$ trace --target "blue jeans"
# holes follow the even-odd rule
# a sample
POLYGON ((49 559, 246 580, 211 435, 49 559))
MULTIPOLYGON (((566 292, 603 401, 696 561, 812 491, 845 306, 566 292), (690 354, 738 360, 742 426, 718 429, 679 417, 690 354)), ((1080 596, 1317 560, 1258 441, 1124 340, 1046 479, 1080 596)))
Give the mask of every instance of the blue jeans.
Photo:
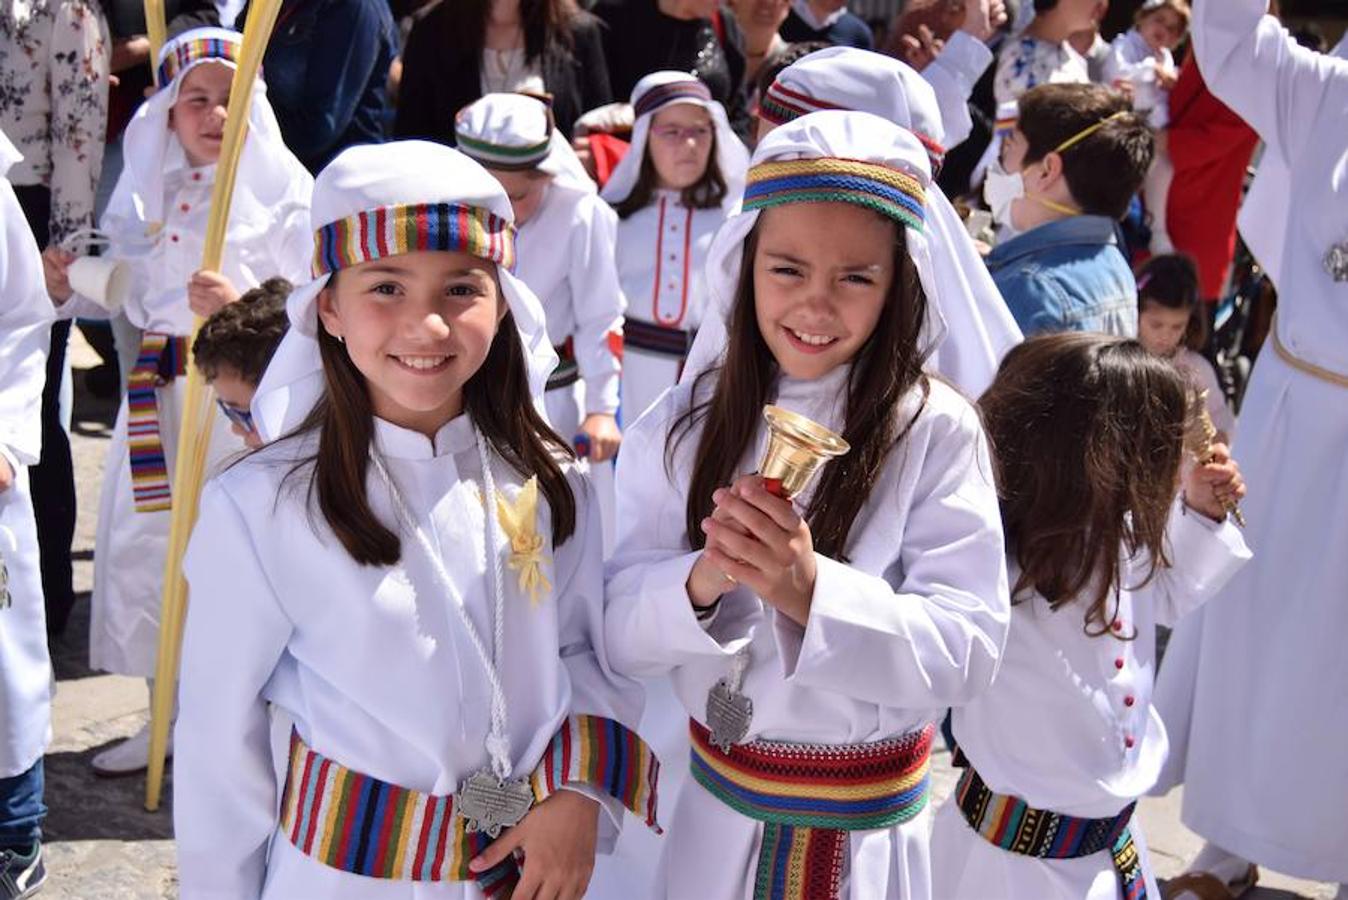
POLYGON ((43 760, 39 759, 30 769, 18 775, 0 780, 0 850, 12 850, 25 853, 41 840, 41 823, 48 811, 43 801, 44 783, 44 771, 43 760))

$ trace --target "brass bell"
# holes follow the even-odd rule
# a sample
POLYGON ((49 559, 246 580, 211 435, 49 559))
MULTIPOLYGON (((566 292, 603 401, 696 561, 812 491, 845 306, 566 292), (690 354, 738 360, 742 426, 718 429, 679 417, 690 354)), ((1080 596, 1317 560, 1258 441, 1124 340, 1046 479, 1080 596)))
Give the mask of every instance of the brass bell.
POLYGON ((773 405, 767 405, 762 412, 769 425, 769 440, 759 467, 759 474, 764 478, 768 491, 788 499, 799 495, 828 460, 846 454, 850 449, 849 444, 838 435, 806 417, 773 405))

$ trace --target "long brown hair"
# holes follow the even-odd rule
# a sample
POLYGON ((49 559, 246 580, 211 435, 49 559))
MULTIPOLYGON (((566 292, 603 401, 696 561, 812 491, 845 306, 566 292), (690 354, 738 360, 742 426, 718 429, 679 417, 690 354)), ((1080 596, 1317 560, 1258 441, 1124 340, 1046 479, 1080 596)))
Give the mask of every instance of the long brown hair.
POLYGON ((994 382, 978 403, 995 456, 1002 515, 1008 550, 1021 570, 1011 595, 1019 603, 1030 590, 1041 594, 1054 609, 1080 598, 1087 604, 1084 630, 1093 637, 1109 632, 1117 611, 1122 574, 1121 552, 1149 555, 1149 570, 1136 588, 1149 583, 1159 570, 1170 565, 1165 549, 1165 532, 1183 454, 1189 403, 1184 379, 1169 362, 1153 356, 1137 341, 1092 334, 1066 333, 1031 338, 1008 353, 994 382))
MULTIPOLYGON (((371 508, 365 487, 375 423, 366 379, 351 360, 343 345, 319 326, 318 339, 326 386, 324 395, 302 423, 282 441, 318 431, 318 451, 292 467, 285 478, 313 469, 308 486, 308 502, 316 506, 346 551, 361 565, 393 566, 402 556, 399 535, 378 519, 371 508)), ((483 364, 464 386, 464 409, 495 452, 522 476, 535 475, 550 507, 553 547, 563 544, 575 532, 576 502, 559 461, 575 457, 566 442, 548 427, 531 400, 525 354, 510 312, 502 319, 483 364)))
MULTIPOLYGON (((881 473, 885 461, 922 412, 930 386, 921 369, 926 355, 918 348, 928 302, 907 249, 901 227, 894 246, 894 275, 882 312, 871 335, 855 357, 848 377, 844 435, 852 451, 827 465, 805 513, 817 552, 844 562, 850 529, 881 473), (921 386, 922 402, 907 422, 899 422, 898 412, 902 399, 916 386, 921 386)), ((691 546, 698 550, 706 544, 699 523, 713 512, 712 492, 732 482, 762 420, 762 408, 771 396, 780 370, 757 325, 753 276, 759 225, 755 226, 745 241, 739 282, 728 328, 726 356, 721 366, 699 374, 692 394, 699 397, 707 380, 715 380, 711 399, 694 405, 671 426, 666 452, 669 466, 679 444, 699 422, 703 424, 688 492, 686 527, 691 546)))
MULTIPOLYGON (((532 62, 538 59, 550 43, 556 43, 568 50, 574 49, 573 25, 578 18, 585 15, 574 0, 520 0, 519 16, 523 27, 526 61, 532 62)), ((492 0, 443 0, 443 34, 447 47, 460 49, 479 54, 483 49, 492 0)))
MULTIPOLYGON (((707 209, 719 206, 729 190, 717 162, 717 136, 713 121, 711 146, 707 165, 702 175, 694 184, 682 189, 680 200, 683 206, 692 209, 707 209)), ((650 204, 659 183, 659 177, 650 153, 649 144, 650 137, 648 128, 648 142, 644 151, 637 180, 628 196, 613 205, 620 219, 625 219, 650 204)))

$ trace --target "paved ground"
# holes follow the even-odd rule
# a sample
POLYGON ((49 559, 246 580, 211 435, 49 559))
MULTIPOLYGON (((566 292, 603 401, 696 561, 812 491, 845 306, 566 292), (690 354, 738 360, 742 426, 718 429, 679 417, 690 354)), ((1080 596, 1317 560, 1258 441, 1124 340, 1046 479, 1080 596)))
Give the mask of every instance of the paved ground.
MULTIPOLYGON (((91 672, 87 664, 88 592, 92 583, 93 538, 98 489, 114 408, 77 391, 74 449, 80 506, 76 545, 76 589, 85 592, 70 630, 53 649, 57 679, 53 744, 47 760, 48 862, 52 875, 43 897, 67 900, 154 900, 177 897, 171 829, 171 775, 167 782, 163 807, 156 814, 143 811, 143 777, 104 781, 93 776, 87 762, 96 751, 136 731, 146 718, 146 691, 142 681, 91 672)), ((1180 792, 1166 798, 1142 802, 1140 810, 1159 876, 1176 875, 1201 843, 1179 823, 1180 792)), ((1297 880, 1266 871, 1261 888, 1247 895, 1252 900, 1329 899, 1335 888, 1297 880)), ((947 796, 955 780, 944 753, 935 762, 935 792, 938 803, 947 796)), ((97 358, 77 339, 73 357, 76 368, 89 366, 97 358)))

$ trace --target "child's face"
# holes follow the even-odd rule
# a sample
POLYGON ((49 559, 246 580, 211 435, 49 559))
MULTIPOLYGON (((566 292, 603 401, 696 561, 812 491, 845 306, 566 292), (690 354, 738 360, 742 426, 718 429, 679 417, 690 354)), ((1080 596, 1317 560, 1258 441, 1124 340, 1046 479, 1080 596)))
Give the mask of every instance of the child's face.
POLYGON ((496 178, 506 192, 512 205, 516 227, 522 226, 534 217, 545 199, 548 186, 551 180, 549 176, 536 170, 520 171, 489 169, 490 173, 496 178))
MULTIPOLYGON (((244 379, 238 371, 230 366, 221 366, 210 383, 219 401, 234 410, 249 415, 251 402, 256 390, 256 385, 244 379)), ((255 427, 245 427, 238 419, 231 417, 231 431, 242 439, 250 449, 258 449, 264 444, 255 427)))
POLYGON ((1162 7, 1151 12, 1139 22, 1138 29, 1144 40, 1153 51, 1172 50, 1179 45, 1185 34, 1185 27, 1179 14, 1173 9, 1162 7))
POLYGON ((1159 356, 1170 357, 1178 351, 1187 329, 1190 319, 1190 314, 1187 310, 1169 308, 1154 302, 1145 302, 1139 314, 1139 340, 1148 351, 1159 356))
POLYGON ((654 114, 651 124, 648 151, 662 189, 682 190, 695 184, 702 178, 709 162, 713 144, 714 128, 710 114, 700 106, 683 103, 670 106, 654 114))
POLYGON ((208 62, 196 66, 183 77, 177 99, 170 110, 169 125, 185 150, 189 163, 194 167, 212 164, 219 160, 233 74, 233 69, 224 63, 208 62))
POLYGON ((495 264, 465 252, 413 252, 369 261, 341 271, 335 287, 328 287, 319 295, 319 315, 328 333, 345 340, 345 349, 368 385, 375 415, 400 426, 431 435, 462 411, 464 386, 483 364, 506 308, 496 277, 495 264))
POLYGON ((790 204, 765 210, 758 221, 758 240, 753 263, 753 280, 757 323, 766 343, 784 373, 793 378, 816 379, 851 360, 871 336, 886 301, 894 275, 896 224, 855 204, 827 202, 790 204))
POLYGON ((1052 11, 1042 15, 1058 18, 1067 33, 1079 32, 1096 27, 1103 14, 1102 5, 1107 9, 1107 4, 1102 4, 1097 0, 1060 0, 1052 11))

